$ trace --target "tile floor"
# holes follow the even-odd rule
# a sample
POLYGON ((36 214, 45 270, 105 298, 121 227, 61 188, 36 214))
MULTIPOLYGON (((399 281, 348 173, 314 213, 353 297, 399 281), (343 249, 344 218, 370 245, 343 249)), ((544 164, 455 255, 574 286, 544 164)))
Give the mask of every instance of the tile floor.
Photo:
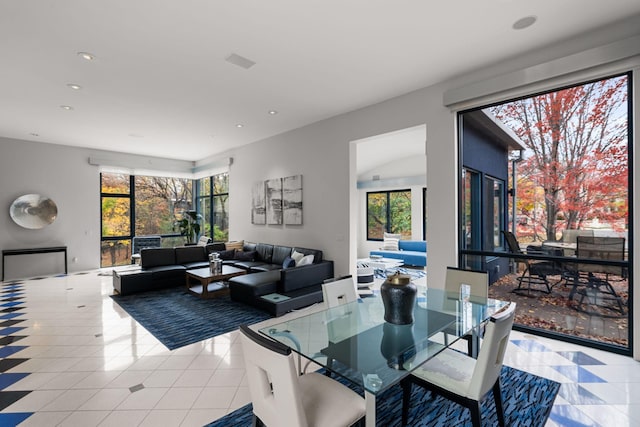
MULTIPOLYGON (((249 397, 243 366, 242 353, 235 333, 226 334, 172 351, 168 350, 108 297, 112 292, 110 276, 95 272, 0 283, 0 425, 43 426, 202 426, 248 403, 249 397)), ((507 365, 561 382, 562 386, 547 426, 640 426, 640 364, 630 358, 556 341, 519 333, 514 331, 505 361, 507 365)))

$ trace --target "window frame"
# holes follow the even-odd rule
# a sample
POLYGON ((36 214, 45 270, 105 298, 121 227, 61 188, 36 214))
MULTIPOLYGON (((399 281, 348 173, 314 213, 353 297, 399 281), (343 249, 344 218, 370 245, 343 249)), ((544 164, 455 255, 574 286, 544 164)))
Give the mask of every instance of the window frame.
POLYGON ((386 218, 384 230, 383 232, 392 233, 391 228, 391 209, 390 198, 392 193, 408 193, 412 203, 413 199, 412 190, 409 188, 406 189, 388 190, 366 192, 366 232, 368 241, 383 241, 385 238, 379 238, 371 237, 369 233, 369 194, 386 194, 386 209, 385 216, 386 218))

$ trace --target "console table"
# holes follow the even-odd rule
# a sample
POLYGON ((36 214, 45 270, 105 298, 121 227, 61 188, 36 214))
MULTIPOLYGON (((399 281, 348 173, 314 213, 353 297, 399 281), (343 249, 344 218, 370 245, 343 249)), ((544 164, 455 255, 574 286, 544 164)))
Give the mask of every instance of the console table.
POLYGON ((4 281, 5 275, 5 258, 8 256, 26 255, 47 253, 51 253, 60 252, 64 253, 64 270, 66 275, 68 273, 67 252, 67 246, 56 246, 54 247, 28 248, 22 249, 12 249, 2 250, 2 281, 4 281))

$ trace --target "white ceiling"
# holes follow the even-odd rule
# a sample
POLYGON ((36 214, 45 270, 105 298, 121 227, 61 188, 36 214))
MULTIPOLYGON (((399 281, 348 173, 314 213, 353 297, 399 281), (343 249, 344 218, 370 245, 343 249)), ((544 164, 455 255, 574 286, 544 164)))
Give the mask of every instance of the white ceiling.
POLYGON ((541 0, 537 1, 511 0, 440 1, 412 0, 120 0, 98 1, 76 0, 0 0, 0 136, 52 143, 187 160, 199 160, 220 152, 417 89, 640 13, 639 0, 541 0), (232 52, 257 62, 251 69, 243 69, 224 61, 232 52), (534 26, 517 32, 511 28, 516 19, 535 14, 539 18, 534 26), (95 54, 95 61, 86 61, 77 55, 80 50, 95 54), (68 88, 69 83, 82 85, 81 91, 68 88), (72 106, 74 110, 64 111, 60 105, 72 106))

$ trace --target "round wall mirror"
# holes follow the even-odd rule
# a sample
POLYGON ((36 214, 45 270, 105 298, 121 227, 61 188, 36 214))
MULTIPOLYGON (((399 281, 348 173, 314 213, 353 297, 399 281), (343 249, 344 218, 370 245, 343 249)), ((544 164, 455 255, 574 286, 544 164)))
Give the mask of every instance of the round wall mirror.
POLYGON ((10 206, 10 215, 13 221, 20 226, 29 229, 40 229, 52 223, 57 218, 57 206, 52 200, 41 195, 35 194, 27 194, 16 199, 10 206))

